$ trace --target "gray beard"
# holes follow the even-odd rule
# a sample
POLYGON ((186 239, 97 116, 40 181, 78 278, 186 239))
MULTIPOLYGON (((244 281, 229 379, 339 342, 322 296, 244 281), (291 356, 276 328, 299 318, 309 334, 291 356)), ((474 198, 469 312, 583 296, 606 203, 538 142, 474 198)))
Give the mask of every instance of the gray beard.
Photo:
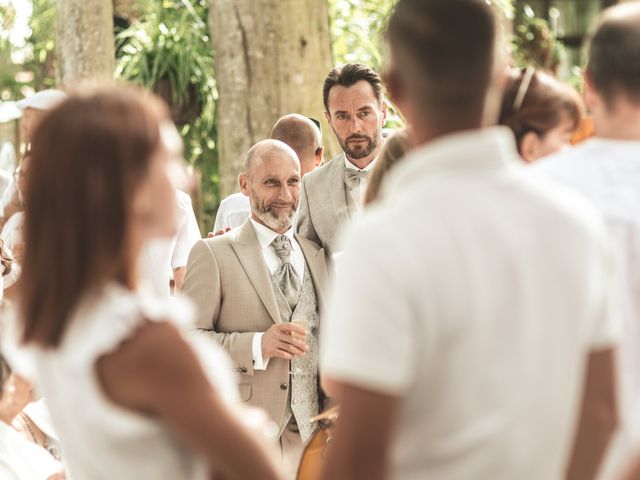
POLYGON ((269 228, 273 230, 280 230, 291 227, 296 209, 292 209, 290 214, 277 215, 267 208, 263 208, 257 205, 251 200, 252 211, 261 222, 269 228))

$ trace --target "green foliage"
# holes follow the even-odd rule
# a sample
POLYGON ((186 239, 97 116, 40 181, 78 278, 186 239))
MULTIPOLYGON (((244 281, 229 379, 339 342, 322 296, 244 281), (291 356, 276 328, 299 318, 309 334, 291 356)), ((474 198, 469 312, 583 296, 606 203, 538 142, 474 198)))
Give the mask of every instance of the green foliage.
POLYGON ((0 95, 2 99, 17 99, 24 96, 26 89, 38 90, 51 87, 55 84, 54 71, 56 37, 55 16, 55 0, 32 0, 32 15, 29 21, 29 30, 23 44, 13 44, 10 37, 15 25, 15 11, 11 3, 0 4, 0 95))
POLYGON ((215 107, 217 96, 213 67, 213 55, 206 23, 207 15, 207 0, 152 0, 139 3, 141 14, 131 26, 120 33, 116 39, 118 55, 116 73, 118 77, 155 91, 165 98, 171 106, 174 119, 179 126, 185 145, 185 157, 202 175, 202 191, 206 218, 211 218, 218 202, 218 170, 217 153, 215 149, 216 127, 215 107))
POLYGON ((556 73, 558 67, 562 61, 565 54, 564 49, 561 43, 557 41, 548 24, 544 19, 536 18, 533 11, 529 6, 525 6, 521 22, 515 28, 512 41, 514 62, 520 66, 531 66, 551 72, 556 73))
POLYGON ((335 64, 355 62, 368 64, 380 72, 383 62, 384 41, 382 36, 389 16, 398 0, 328 0, 331 24, 332 46, 335 64))

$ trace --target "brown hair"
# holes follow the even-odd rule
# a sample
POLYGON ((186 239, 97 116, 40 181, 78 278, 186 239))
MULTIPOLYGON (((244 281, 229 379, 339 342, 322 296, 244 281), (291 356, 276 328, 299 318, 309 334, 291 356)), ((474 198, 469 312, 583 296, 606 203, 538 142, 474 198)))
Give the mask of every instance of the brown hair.
POLYGON ((516 138, 519 152, 522 139, 529 132, 533 132, 542 137, 549 131, 556 127, 566 118, 570 119, 577 129, 582 117, 583 109, 581 100, 577 92, 571 87, 542 72, 535 72, 531 70, 523 69, 510 72, 503 98, 499 123, 510 127, 516 138))
POLYGON ((107 87, 73 95, 49 113, 37 127, 32 143, 30 171, 26 186, 25 237, 25 257, 22 276, 21 303, 25 324, 24 341, 54 347, 59 344, 72 313, 83 295, 114 280, 130 287, 135 281, 133 259, 129 258, 127 227, 130 223, 132 198, 148 171, 150 160, 160 145, 160 123, 169 119, 166 107, 152 96, 137 89, 121 87, 107 87))
POLYGON ((635 104, 640 105, 640 51, 638 47, 640 43, 640 7, 636 2, 630 2, 609 8, 603 13, 593 34, 590 39, 587 65, 586 69, 595 89, 603 98, 606 103, 607 107, 611 108, 616 98, 622 94, 635 104))
POLYGON ((435 136, 481 126, 488 92, 491 85, 494 72, 498 32, 495 11, 483 0, 399 0, 389 23, 387 34, 392 54, 392 64, 387 76, 387 86, 390 92, 404 92, 428 126, 432 126, 435 136))
POLYGON ((338 66, 332 69, 327 76, 324 82, 323 91, 323 99, 325 110, 329 112, 328 100, 331 89, 336 86, 350 87, 363 80, 368 82, 371 86, 378 102, 381 103, 383 98, 383 87, 381 77, 372 68, 366 65, 357 63, 349 63, 344 65, 338 66))
POLYGON ((364 199, 364 204, 368 205, 372 203, 379 197, 382 184, 388 173, 396 164, 400 160, 406 155, 410 148, 410 140, 407 130, 403 129, 396 132, 386 140, 378 159, 367 182, 367 186, 364 199))

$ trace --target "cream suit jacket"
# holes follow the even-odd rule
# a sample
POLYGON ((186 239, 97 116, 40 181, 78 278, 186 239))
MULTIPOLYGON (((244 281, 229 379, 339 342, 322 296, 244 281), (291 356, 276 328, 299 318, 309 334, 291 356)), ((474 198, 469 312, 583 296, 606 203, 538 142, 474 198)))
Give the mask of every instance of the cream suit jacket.
MULTIPOLYGON (((198 328, 209 332, 228 352, 240 377, 239 388, 241 398, 251 405, 264 409, 279 426, 282 433, 289 390, 289 360, 271 358, 266 370, 253 370, 252 340, 255 332, 264 332, 281 319, 267 266, 264 260, 253 225, 248 219, 240 228, 223 236, 201 240, 194 245, 189 257, 183 290, 197 305, 198 328)), ((313 243, 296 235, 316 290, 320 311, 322 314, 328 277, 324 251, 313 243)))
POLYGON ((322 246, 325 250, 328 256, 341 250, 340 243, 340 234, 350 220, 350 215, 347 203, 347 193, 344 181, 345 163, 345 156, 343 152, 327 164, 305 175, 302 180, 302 189, 297 224, 297 230, 300 235, 322 246))

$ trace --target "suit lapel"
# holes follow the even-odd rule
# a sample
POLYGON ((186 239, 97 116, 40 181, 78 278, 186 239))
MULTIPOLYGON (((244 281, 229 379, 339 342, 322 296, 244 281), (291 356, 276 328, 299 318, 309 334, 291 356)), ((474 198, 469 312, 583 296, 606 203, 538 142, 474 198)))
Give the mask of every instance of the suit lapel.
POLYGON ((345 158, 345 154, 343 153, 333 159, 329 165, 330 173, 327 177, 329 183, 328 187, 329 193, 330 191, 334 210, 340 226, 339 230, 348 222, 350 217, 346 199, 346 194, 347 194, 344 182, 345 158))
POLYGON ((311 275, 319 302, 322 308, 327 305, 325 296, 326 288, 328 282, 326 261, 323 249, 318 249, 316 245, 308 240, 299 236, 296 233, 295 237, 301 248, 311 275))
POLYGON ((249 278, 258 295, 275 323, 280 323, 281 319, 270 279, 270 275, 261 252, 257 237, 251 221, 247 220, 240 228, 236 241, 230 242, 242 266, 249 278))

